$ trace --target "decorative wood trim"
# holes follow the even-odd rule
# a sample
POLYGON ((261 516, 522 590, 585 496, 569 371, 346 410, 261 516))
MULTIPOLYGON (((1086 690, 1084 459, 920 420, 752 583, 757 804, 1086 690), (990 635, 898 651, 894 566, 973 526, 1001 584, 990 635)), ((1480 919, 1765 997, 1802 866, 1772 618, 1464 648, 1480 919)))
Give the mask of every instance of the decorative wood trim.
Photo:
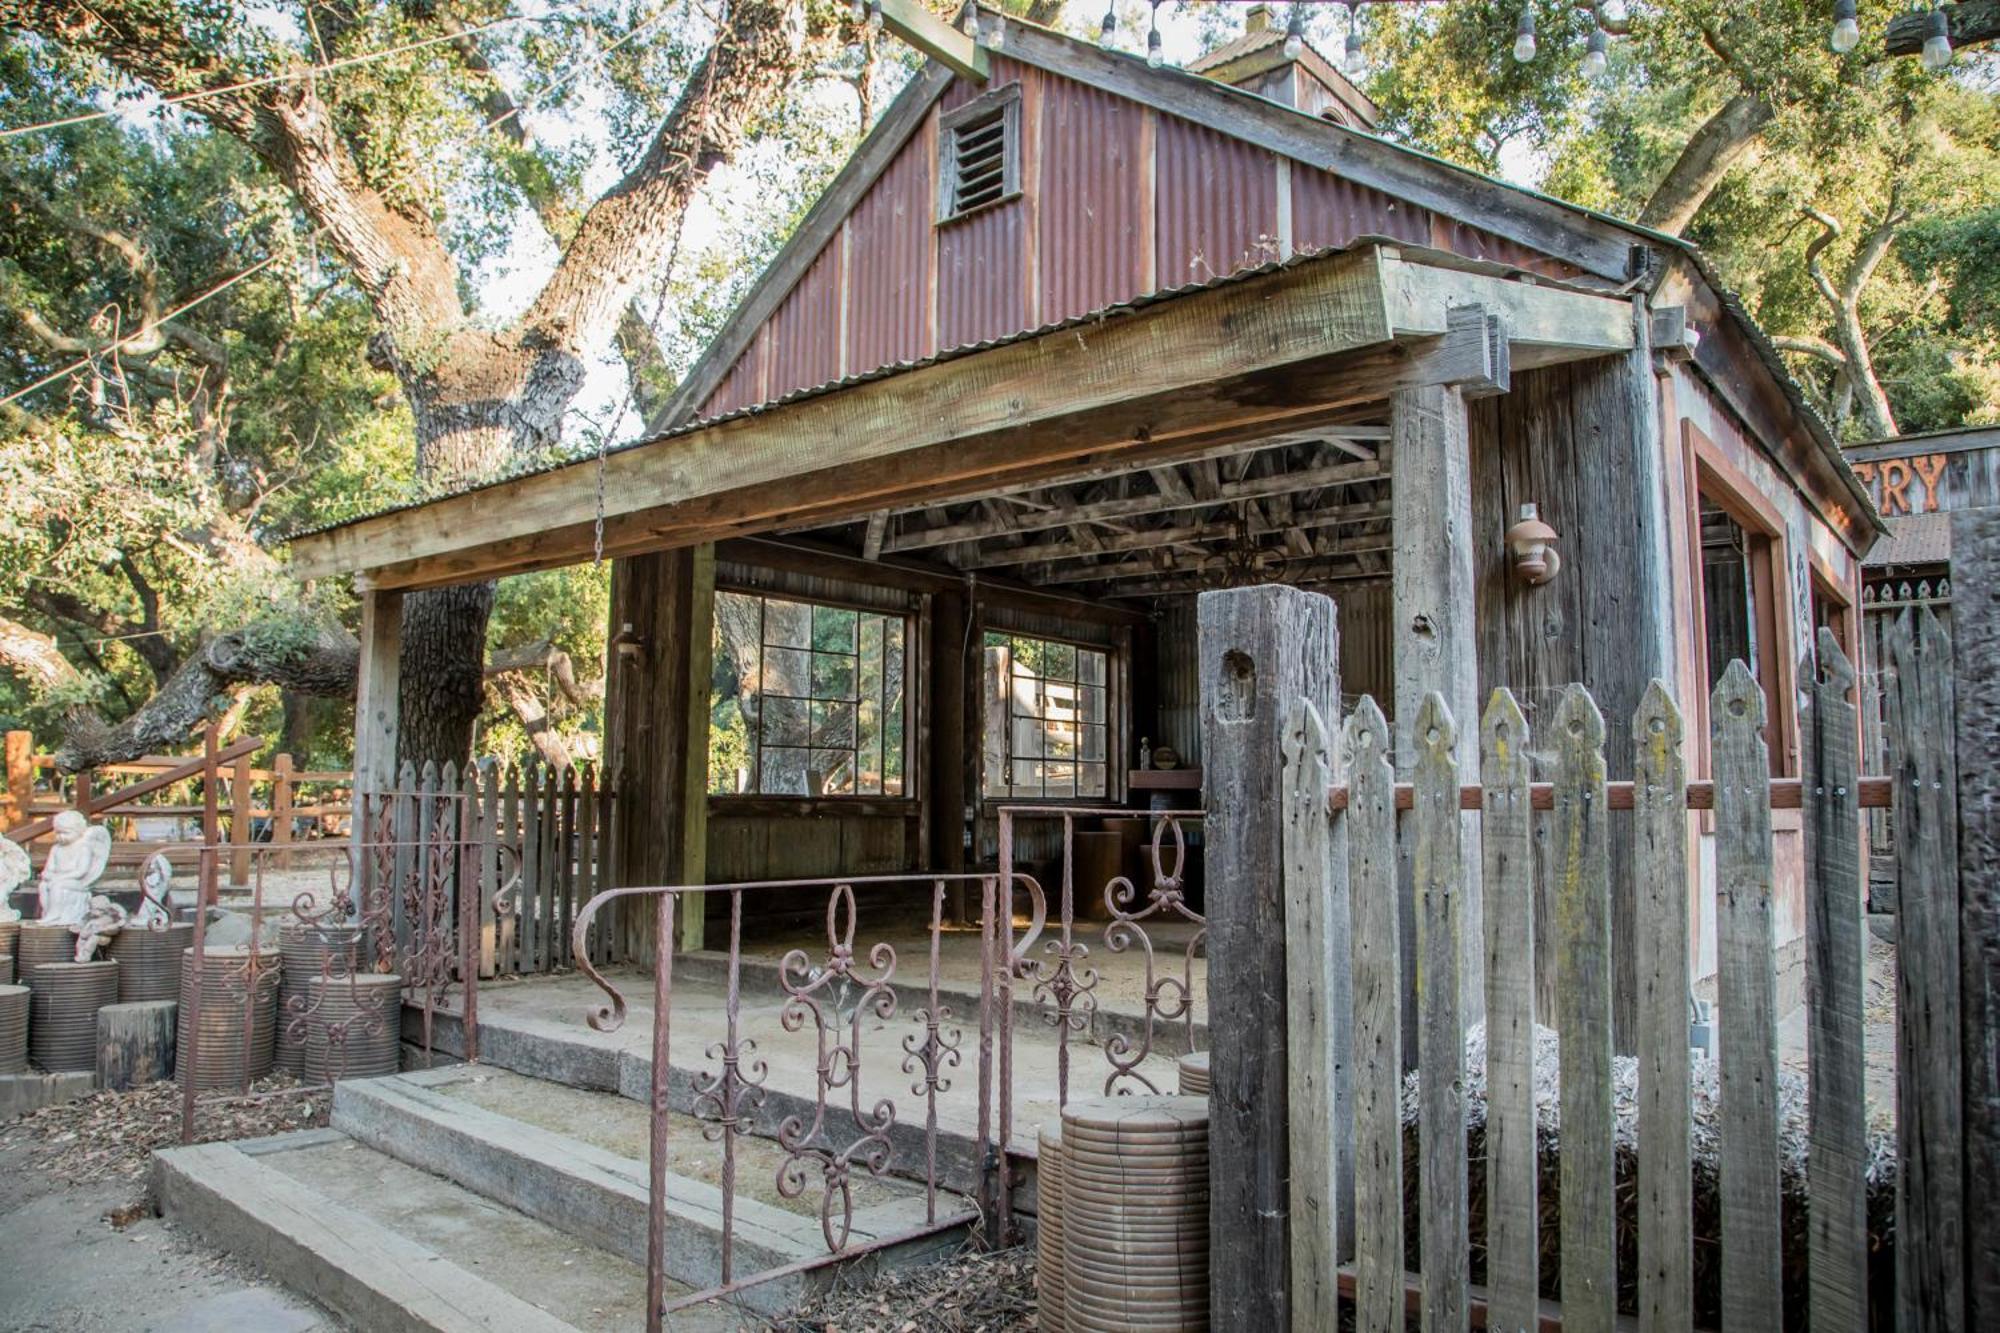
POLYGON ((691 420, 755 336, 845 222, 851 212, 929 116, 932 107, 955 76, 948 66, 933 61, 918 71, 807 214, 677 388, 651 429, 669 428, 691 420))

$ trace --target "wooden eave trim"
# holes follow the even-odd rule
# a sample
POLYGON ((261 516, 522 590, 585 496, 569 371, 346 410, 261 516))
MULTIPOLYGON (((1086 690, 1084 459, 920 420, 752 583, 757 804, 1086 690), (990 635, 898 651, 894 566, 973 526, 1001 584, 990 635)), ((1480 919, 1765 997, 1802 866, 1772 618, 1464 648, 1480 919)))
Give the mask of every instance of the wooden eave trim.
POLYGON ((836 238, 849 215, 909 141, 922 129, 931 109, 955 77, 953 69, 931 60, 915 75, 812 207, 681 382, 656 421, 646 423, 649 430, 670 429, 692 419, 829 243, 836 238))
POLYGON ((1441 281, 1409 272, 1426 267, 1372 245, 1152 302, 1140 308, 729 417, 605 455, 294 540, 293 573, 301 579, 361 571, 382 587, 432 587, 575 563, 595 550, 590 531, 602 495, 605 553, 615 555, 774 528, 840 520, 871 509, 1051 475, 1125 452, 1157 457, 1314 423, 1426 372, 1420 355, 1452 305, 1504 298, 1524 336, 1547 338, 1566 326, 1584 345, 1543 348, 1542 361, 1611 354, 1630 343, 1630 319, 1603 326, 1600 308, 1626 311, 1619 299, 1440 267, 1441 281), (1278 402, 1258 377, 1291 376, 1293 389, 1278 402))
POLYGON ((1704 277, 1683 259, 1674 266, 1673 281, 1683 285, 1684 292, 1673 295, 1665 284, 1655 293, 1655 303, 1689 305, 1701 339, 1687 360, 1698 380, 1743 427, 1746 435, 1797 490, 1815 516, 1858 558, 1887 530, 1874 505, 1837 443, 1821 433, 1794 408, 1774 374, 1704 277), (1745 376, 1757 392, 1747 394, 1730 371, 1745 376))
POLYGON ((2000 448, 2000 425, 1917 434, 1844 447, 1844 454, 1851 462, 1875 462, 1935 454, 1954 454, 2000 448))
POLYGON ((1632 247, 1646 243, 1646 237, 1573 208, 1212 79, 1175 68, 1150 69, 1144 61, 985 12, 985 19, 1008 22, 1005 49, 1009 57, 1102 89, 1379 190, 1557 258, 1604 279, 1621 282, 1629 277, 1632 247), (1489 192, 1500 207, 1481 210, 1469 200, 1472 190, 1489 192))

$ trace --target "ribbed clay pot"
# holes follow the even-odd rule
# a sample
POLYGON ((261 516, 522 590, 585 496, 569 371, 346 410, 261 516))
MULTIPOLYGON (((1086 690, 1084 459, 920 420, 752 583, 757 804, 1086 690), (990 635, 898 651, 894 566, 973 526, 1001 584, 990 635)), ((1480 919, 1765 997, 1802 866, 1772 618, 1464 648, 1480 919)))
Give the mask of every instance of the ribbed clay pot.
POLYGON ((46 1072, 95 1071, 97 1064, 97 1014, 99 1009, 118 1002, 118 964, 110 959, 86 963, 62 962, 44 963, 30 970, 30 1053, 34 1064, 46 1072))
POLYGON ((1209 1327, 1208 1110, 1206 1097, 1126 1096, 1074 1102, 1063 1110, 1061 1182, 1063 1306, 1067 1333, 1111 1333, 1115 1330, 1205 1330, 1209 1327))
POLYGON ((240 1088, 272 1072, 278 1021, 279 956, 271 949, 259 949, 254 984, 245 975, 250 950, 244 947, 206 949, 202 974, 197 979, 192 949, 185 953, 179 996, 177 1077, 185 1084, 192 1080, 197 1091, 240 1088), (191 1019, 199 990, 199 1018, 191 1019))
MULTIPOLYGON (((378 1077, 397 1073, 400 1066, 401 978, 394 974, 365 974, 313 982, 305 1000, 310 1009, 302 1024, 302 1082, 316 1084, 340 1079, 378 1077)), ((287 1027, 301 1026, 294 1016, 288 1015, 287 1027)))
POLYGON ((328 970, 328 959, 333 959, 332 971, 336 974, 352 971, 358 962, 360 929, 350 925, 291 923, 283 927, 279 936, 284 971, 280 986, 280 1016, 275 1058, 277 1067, 298 1074, 304 1067, 305 1031, 292 1021, 299 1008, 310 1003, 310 995, 328 970))
POLYGON ((31 1001, 31 992, 25 985, 0 985, 0 1075, 25 1073, 28 1063, 28 1041, 31 1001))
POLYGON ((1202 1051, 1182 1056, 1178 1063, 1179 1089, 1180 1095, 1207 1097, 1211 1087, 1210 1052, 1202 1051))
POLYGON ((140 927, 128 927, 113 936, 108 947, 109 955, 120 963, 120 1004, 177 999, 183 955, 192 943, 193 924, 178 924, 157 930, 140 927))

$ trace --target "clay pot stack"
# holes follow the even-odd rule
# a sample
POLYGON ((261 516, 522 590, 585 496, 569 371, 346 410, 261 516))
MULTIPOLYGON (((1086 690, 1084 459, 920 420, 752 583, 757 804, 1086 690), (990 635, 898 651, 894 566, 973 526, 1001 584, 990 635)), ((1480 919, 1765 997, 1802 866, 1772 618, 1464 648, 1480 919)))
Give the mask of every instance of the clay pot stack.
POLYGON ((1037 1302, 1041 1312, 1042 1333, 1064 1333, 1070 1326, 1063 1279, 1063 1158, 1061 1125, 1043 1125, 1035 1158, 1035 1283, 1040 1292, 1037 1302))
POLYGON ((25 984, 33 986, 32 971, 38 966, 49 963, 69 963, 74 961, 77 937, 68 927, 48 926, 36 921, 20 922, 20 931, 14 950, 17 973, 25 984))
POLYGON ((246 981, 242 974, 249 955, 247 946, 207 948, 198 977, 192 949, 185 953, 179 996, 177 1078, 201 1091, 239 1088, 270 1073, 274 1062, 280 959, 272 950, 260 950, 254 998, 246 1015, 246 981), (198 985, 200 998, 199 1043, 189 1016, 198 985), (246 1070, 246 1020, 249 1024, 248 1065, 246 1070))
POLYGON ((367 973, 312 981, 304 1003, 313 1008, 302 1033, 302 1082, 317 1085, 339 1078, 367 1078, 395 1074, 400 1068, 401 977, 394 974, 367 973))
POLYGON ((0 985, 0 1075, 21 1073, 26 1070, 28 1061, 28 1037, 31 1001, 31 992, 25 985, 0 985))
POLYGON ((180 924, 157 930, 129 925, 111 938, 107 951, 120 965, 120 1003, 134 1003, 177 999, 183 955, 192 943, 193 924, 180 924))
MULTIPOLYGON (((0 955, 6 955, 10 959, 18 953, 17 945, 21 922, 17 920, 0 921, 0 955)), ((11 983, 14 977, 10 970, 0 974, 0 981, 11 983)), ((6 907, 7 899, 5 895, 0 895, 0 908, 6 907)))
POLYGON ((93 1071, 97 1068, 97 1016, 99 1008, 119 1002, 119 965, 113 960, 87 962, 49 962, 30 969, 28 979, 32 991, 30 1009, 30 1051, 34 1064, 45 1072, 93 1071))
POLYGON ((0 953, 0 984, 15 984, 15 963, 13 953, 0 953))
MULTIPOLYGON (((294 1032, 294 1021, 300 1009, 310 1005, 330 957, 336 958, 332 969, 337 976, 355 968, 359 959, 360 929, 351 925, 290 923, 279 932, 283 971, 279 994, 279 1025, 276 1048, 276 1067, 298 1074, 304 1067, 305 1031, 294 1032)), ((315 1014, 308 1025, 320 1023, 321 1015, 315 1014)))
POLYGON ((1197 1331, 1209 1328, 1208 1110, 1205 1098, 1126 1095, 1076 1102, 1063 1109, 1062 1219, 1065 1328, 1072 1333, 1110 1333, 1129 1329, 1197 1331))
POLYGON ((1211 1088, 1210 1052, 1202 1051, 1181 1057, 1178 1063, 1179 1093, 1184 1096, 1207 1097, 1211 1088))

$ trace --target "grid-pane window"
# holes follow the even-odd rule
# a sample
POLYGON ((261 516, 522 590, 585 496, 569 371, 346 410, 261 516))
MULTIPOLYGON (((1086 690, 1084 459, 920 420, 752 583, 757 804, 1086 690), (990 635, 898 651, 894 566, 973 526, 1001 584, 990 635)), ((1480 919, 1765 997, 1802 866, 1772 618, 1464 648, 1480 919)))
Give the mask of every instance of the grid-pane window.
POLYGON ((982 789, 986 797, 1016 799, 1104 798, 1108 792, 1109 661, 1104 651, 1061 642, 989 631, 984 639, 986 716, 982 789))
POLYGON ((901 796, 905 790, 905 706, 906 620, 900 615, 735 592, 716 593, 711 713, 709 793, 801 796, 901 796))

